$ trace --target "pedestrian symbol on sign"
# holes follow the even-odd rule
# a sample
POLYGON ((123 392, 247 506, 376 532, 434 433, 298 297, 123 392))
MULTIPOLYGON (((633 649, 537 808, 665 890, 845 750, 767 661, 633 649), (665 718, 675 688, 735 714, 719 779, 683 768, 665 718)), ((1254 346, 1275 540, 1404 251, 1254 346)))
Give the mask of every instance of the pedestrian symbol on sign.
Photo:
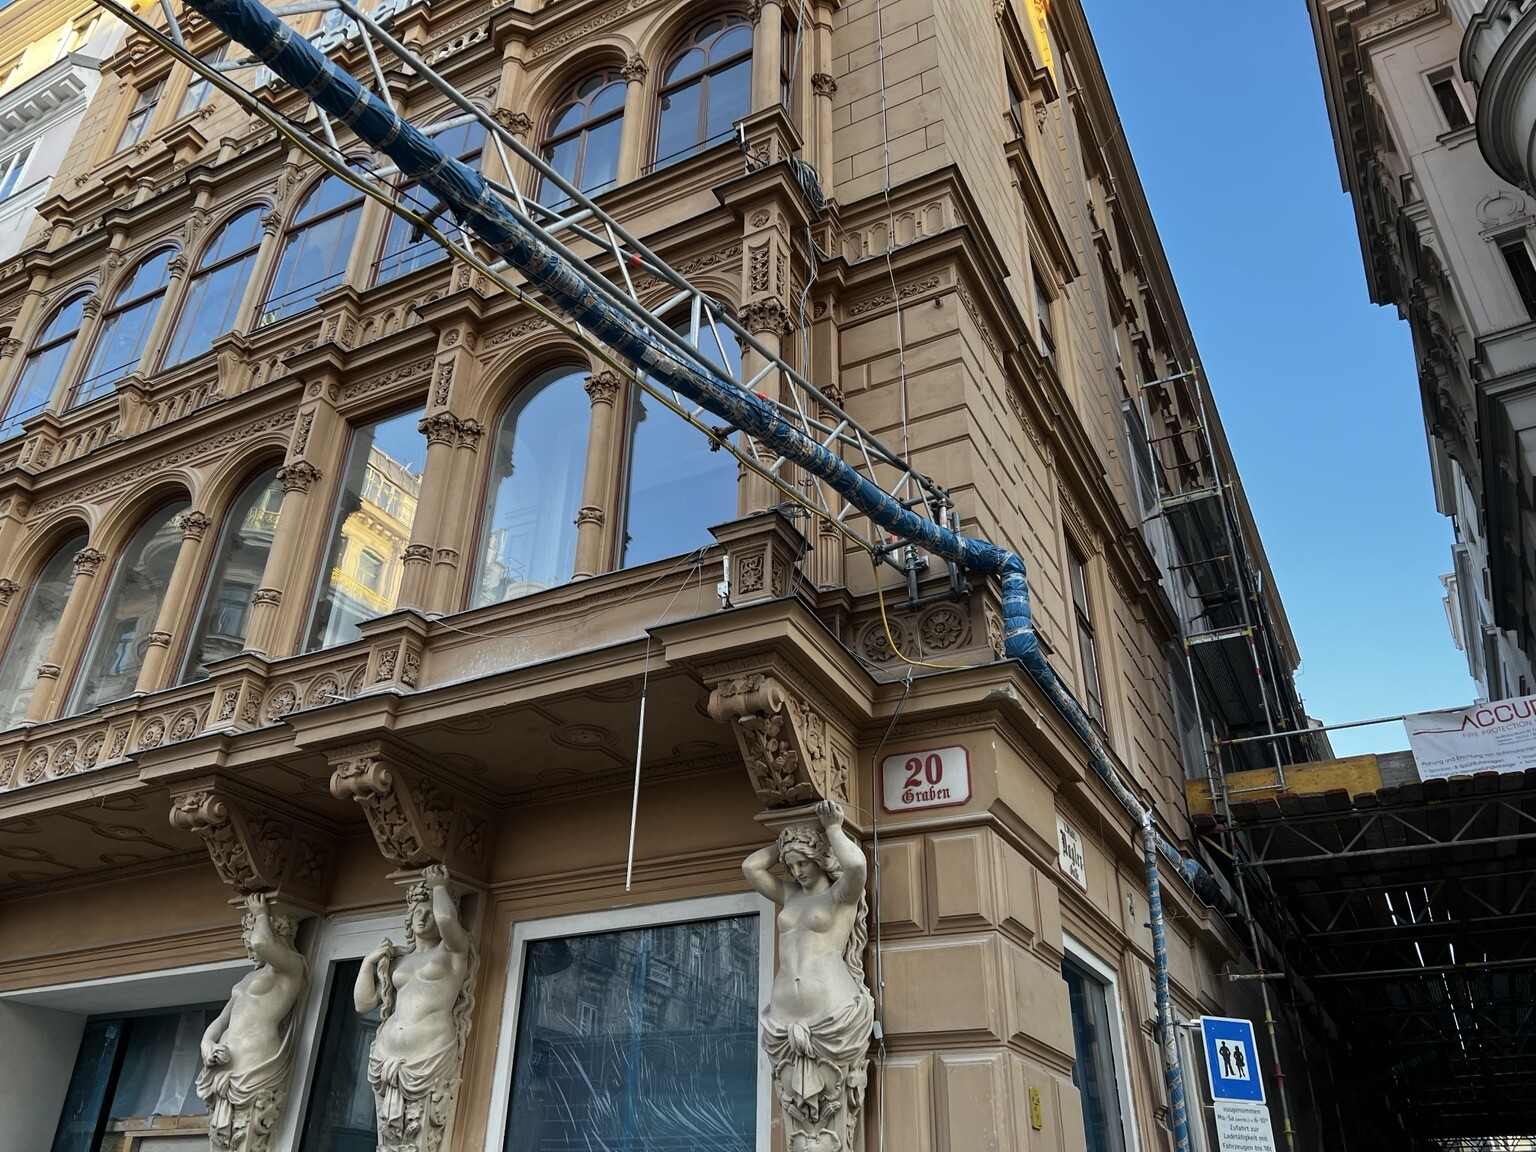
POLYGON ((1247 1064, 1242 1046, 1229 1044, 1225 1039, 1217 1045, 1222 1067, 1221 1074, 1224 1079, 1248 1080, 1247 1064))
POLYGON ((1258 1067, 1258 1056, 1253 1026, 1249 1020, 1202 1016, 1200 1020, 1212 1101, 1243 1101, 1261 1103, 1265 1100, 1264 1089, 1258 1067))

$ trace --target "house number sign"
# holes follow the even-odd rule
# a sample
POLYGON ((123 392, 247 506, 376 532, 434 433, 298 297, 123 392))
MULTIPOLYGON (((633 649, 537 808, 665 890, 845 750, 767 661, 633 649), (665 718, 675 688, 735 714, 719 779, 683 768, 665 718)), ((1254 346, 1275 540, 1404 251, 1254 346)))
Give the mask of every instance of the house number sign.
POLYGON ((881 766, 883 789, 882 804, 888 813, 965 804, 972 797, 968 752, 962 745, 941 748, 909 751, 886 757, 881 766))

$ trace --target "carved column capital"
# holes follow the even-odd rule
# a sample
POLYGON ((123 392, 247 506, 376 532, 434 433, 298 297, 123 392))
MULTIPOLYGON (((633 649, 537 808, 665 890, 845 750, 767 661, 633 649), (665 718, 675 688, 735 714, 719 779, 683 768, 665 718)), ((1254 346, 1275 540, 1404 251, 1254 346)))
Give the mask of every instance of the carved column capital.
POLYGON ((15 581, 8 578, 0 578, 0 607, 6 607, 17 592, 21 590, 21 585, 15 581))
POLYGON ((301 458, 279 469, 276 475, 285 493, 307 492, 311 486, 321 478, 321 470, 301 458))
POLYGON ((255 590, 252 597, 253 604, 262 604, 275 606, 280 605, 282 598, 282 590, 274 588, 263 587, 255 590))
POLYGON ((454 871, 483 877, 489 857, 490 820, 441 782, 407 766, 378 740, 338 748, 328 753, 332 771, 330 791, 338 799, 353 799, 362 807, 381 854, 400 867, 422 867, 435 863, 448 864, 454 871))
POLYGON ((466 448, 472 451, 477 451, 485 431, 484 425, 473 417, 460 422, 458 430, 457 446, 462 448, 466 448))
POLYGON ((584 387, 592 404, 613 404, 622 380, 617 373, 606 369, 585 377, 584 387))
POLYGON ((402 553, 402 563, 430 563, 433 555, 432 545, 421 543, 414 543, 406 546, 402 553))
POLYGON ((47 679, 58 679, 62 670, 59 665, 51 663, 42 663, 38 668, 36 673, 38 680, 47 679))
POLYGON ((93 575, 106 559, 105 553, 92 547, 88 547, 75 554, 72 561, 78 575, 93 575))
POLYGON ((626 81, 632 83, 643 82, 648 74, 648 66, 638 54, 631 54, 619 71, 626 81))
POLYGON ((280 893, 310 905, 322 897, 330 852, 317 833, 273 812, 263 803, 230 789, 217 779, 203 778, 173 787, 170 821, 174 828, 195 833, 204 842, 220 878, 244 896, 254 892, 280 893))
POLYGON ((86 299, 82 306, 82 315, 87 319, 92 319, 99 315, 103 307, 102 298, 100 294, 93 294, 86 299))
POLYGON ((604 510, 595 506, 588 505, 580 507, 573 523, 577 525, 590 524, 601 526, 605 520, 604 510))
POLYGON ((429 445, 436 444, 452 445, 457 443, 463 426, 461 421, 450 412, 441 412, 433 415, 423 417, 418 423, 418 429, 426 438, 429 445))
POLYGON ((6 337, 0 340, 0 357, 11 357, 19 353, 22 347, 22 343, 19 339, 12 337, 6 337))
POLYGON ((282 214, 274 208, 261 216, 260 223, 265 234, 274 235, 281 230, 283 221, 282 214))
POLYGON ((498 108, 491 114, 496 123, 514 136, 527 136, 533 128, 533 122, 528 113, 498 108))
POLYGON ((184 538, 190 540, 201 540, 212 523, 212 518, 205 513, 197 510, 191 510, 181 515, 179 519, 180 525, 184 538))
POLYGON ((189 269, 189 262, 184 253, 178 253, 168 264, 168 272, 171 278, 182 278, 189 269))
POLYGON ((771 297, 746 303, 740 310, 740 322, 753 335, 769 334, 783 335, 793 331, 795 326, 788 310, 779 299, 771 297))
POLYGON ((830 740, 826 707, 768 673, 752 672, 723 679, 712 691, 708 704, 709 715, 718 722, 731 725, 755 791, 768 809, 799 807, 827 799, 847 800, 851 749, 841 740, 830 740))
POLYGON ((811 82, 812 89, 815 94, 829 98, 837 92, 838 88, 836 81, 830 74, 818 72, 812 75, 811 82))
POLYGON ((147 646, 153 647, 168 648, 172 638, 171 633, 164 631, 152 631, 146 635, 145 640, 147 646))

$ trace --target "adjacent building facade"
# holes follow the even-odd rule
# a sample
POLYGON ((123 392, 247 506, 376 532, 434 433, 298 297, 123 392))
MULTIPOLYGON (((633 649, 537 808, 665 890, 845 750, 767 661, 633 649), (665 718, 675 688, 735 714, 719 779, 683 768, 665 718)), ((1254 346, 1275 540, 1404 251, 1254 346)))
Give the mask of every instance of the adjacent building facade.
MULTIPOLYGON (((296 917, 312 979, 298 1009, 294 1081, 270 1146, 283 1151, 374 1147, 366 1055, 376 1019, 353 1012, 352 980, 381 937, 402 932, 402 889, 429 862, 451 868, 477 948, 472 1016, 449 1148, 785 1147, 756 1028, 775 966, 773 908, 744 885, 740 861, 770 840, 774 810, 836 798, 873 861, 868 963, 882 1037, 871 1064, 865 1148, 1122 1152, 1169 1147, 1139 829, 1088 767, 1082 742, 1017 664, 1003 660, 996 588, 956 585, 935 561, 912 588, 737 467, 737 461, 476 270, 456 262, 144 37, 116 48, 18 252, 0 272, 0 838, 0 1150, 197 1148, 209 1125, 192 1083, 204 1031, 243 972, 238 900, 259 891, 296 917)), ((1290 675, 1297 657, 1243 505, 1244 569, 1225 579, 1188 571, 1186 530, 1143 527, 1166 496, 1226 488, 1231 459, 1213 416, 1203 422, 1188 330, 1079 5, 925 0, 730 4, 449 0, 401 7, 392 28, 497 124, 520 136, 953 494, 966 529, 1025 556, 1040 638, 1165 834, 1196 855, 1182 785, 1208 771, 1203 734, 1303 727, 1290 675), (1217 650, 1235 636, 1270 669, 1267 687, 1238 688, 1242 659, 1184 655, 1192 626, 1217 650), (812 205, 788 157, 810 164, 829 203, 812 205)), ((1177 1015, 1239 1012, 1223 974, 1242 952, 1228 921, 1171 876, 1163 884, 1177 1015)), ((387 71, 396 99, 449 150, 496 178, 536 181, 418 77, 387 71)), ((362 73, 370 64, 343 27, 315 16, 307 32, 362 73)), ((302 121, 303 97, 247 67, 229 74, 302 121)), ((188 49, 208 60, 238 60, 210 27, 191 21, 188 49)), ((1297 1130, 1312 1131, 1311 1101, 1291 1089, 1297 1130)), ((1194 1106, 1196 1146, 1214 1147, 1194 1106)), ((672 290, 641 281, 657 308, 672 290)))

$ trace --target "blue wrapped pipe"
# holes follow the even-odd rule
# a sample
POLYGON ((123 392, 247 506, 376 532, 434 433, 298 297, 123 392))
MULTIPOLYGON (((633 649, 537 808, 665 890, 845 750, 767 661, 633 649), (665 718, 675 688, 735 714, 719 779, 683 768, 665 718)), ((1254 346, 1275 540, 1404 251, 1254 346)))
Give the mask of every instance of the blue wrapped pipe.
MULTIPOLYGON (((600 297, 582 275, 514 216, 477 171, 443 153, 431 140, 254 0, 185 0, 189 5, 330 115, 352 128, 359 138, 390 157, 404 177, 413 178, 439 198, 456 220, 492 247, 569 318, 653 380, 696 403, 822 481, 886 531, 970 571, 1000 577, 1006 656, 1018 660, 1087 746, 1093 768, 1119 802, 1145 828, 1150 828, 1150 813, 1121 781, 1097 732, 1041 652, 1031 620, 1026 569, 1021 557, 994 544, 962 536, 913 512, 785 419, 777 408, 719 376, 672 356, 646 329, 600 297)), ((1187 879, 1198 880, 1205 871, 1160 835, 1146 834, 1187 879)), ((1160 989, 1167 992, 1166 948, 1156 939, 1160 989)), ((1170 1093, 1183 1108, 1176 1062, 1170 1076, 1170 1093)), ((1149 855, 1149 887, 1157 894, 1156 853, 1149 855)), ((1180 1152, 1188 1149, 1187 1132, 1179 1141, 1180 1152)))

